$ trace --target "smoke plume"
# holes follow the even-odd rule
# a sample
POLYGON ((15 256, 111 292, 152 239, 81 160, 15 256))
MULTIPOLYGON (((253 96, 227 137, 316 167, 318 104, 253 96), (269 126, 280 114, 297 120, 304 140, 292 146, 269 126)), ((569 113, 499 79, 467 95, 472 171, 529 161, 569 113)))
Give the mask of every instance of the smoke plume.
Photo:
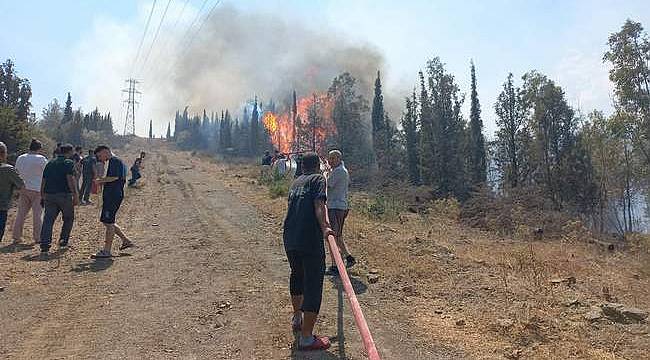
POLYGON ((191 112, 198 113, 205 109, 209 111, 228 108, 236 114, 244 103, 255 96, 265 101, 272 99, 277 103, 286 102, 294 88, 299 96, 308 96, 315 91, 326 91, 334 77, 343 72, 348 72, 357 78, 360 91, 366 95, 371 94, 376 71, 381 69, 384 60, 378 50, 367 44, 355 44, 336 34, 310 29, 300 22, 288 20, 271 14, 245 13, 230 6, 223 6, 214 11, 195 38, 177 36, 170 55, 161 51, 170 61, 163 59, 162 66, 149 70, 144 68, 146 97, 150 104, 143 104, 143 110, 151 112, 155 122, 167 122, 175 111, 189 105, 191 112))

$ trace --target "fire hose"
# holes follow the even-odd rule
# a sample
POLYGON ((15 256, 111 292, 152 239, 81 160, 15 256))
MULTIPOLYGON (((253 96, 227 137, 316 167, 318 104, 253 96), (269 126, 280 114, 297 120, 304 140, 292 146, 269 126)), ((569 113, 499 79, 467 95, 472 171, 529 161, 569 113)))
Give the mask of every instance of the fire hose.
POLYGON ((355 322, 363 342, 364 347, 368 355, 368 360, 380 360, 380 357, 360 306, 341 256, 334 236, 330 235, 327 237, 330 253, 334 259, 346 294, 350 303, 355 322))

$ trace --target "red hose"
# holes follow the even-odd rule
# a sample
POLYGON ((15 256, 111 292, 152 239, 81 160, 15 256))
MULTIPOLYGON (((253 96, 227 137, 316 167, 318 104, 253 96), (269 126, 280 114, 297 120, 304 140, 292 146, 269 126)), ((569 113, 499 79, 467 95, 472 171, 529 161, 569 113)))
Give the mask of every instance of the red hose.
POLYGON ((380 360, 380 358, 373 339, 363 314, 345 267, 337 245, 334 236, 330 235, 328 237, 328 244, 330 249, 330 253, 334 259, 347 296, 349 300, 356 324, 363 341, 364 347, 367 351, 369 360, 380 360))

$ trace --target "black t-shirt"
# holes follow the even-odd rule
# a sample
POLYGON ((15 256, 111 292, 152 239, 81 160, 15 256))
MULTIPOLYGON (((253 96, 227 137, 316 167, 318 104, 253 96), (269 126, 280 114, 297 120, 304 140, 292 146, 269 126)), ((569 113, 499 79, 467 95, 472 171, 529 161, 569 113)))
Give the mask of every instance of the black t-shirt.
POLYGON ((321 228, 316 217, 315 210, 314 201, 318 199, 326 200, 326 179, 320 174, 300 175, 292 184, 289 195, 287 215, 285 219, 283 236, 285 249, 287 251, 300 251, 306 253, 318 254, 324 252, 323 236, 321 228))
POLYGON ((103 195, 104 202, 109 201, 121 200, 124 195, 124 187, 126 179, 127 173, 125 164, 118 157, 112 156, 108 161, 108 166, 107 170, 106 177, 117 177, 118 179, 112 182, 106 183, 104 184, 103 195))
POLYGON ((272 165, 273 157, 269 155, 265 156, 264 156, 262 160, 262 165, 272 165))
POLYGON ((55 159, 49 161, 46 165, 43 172, 43 179, 45 180, 44 191, 46 194, 67 193, 71 193, 72 191, 69 187, 67 177, 69 175, 74 175, 74 161, 67 159, 62 155, 58 155, 55 159))

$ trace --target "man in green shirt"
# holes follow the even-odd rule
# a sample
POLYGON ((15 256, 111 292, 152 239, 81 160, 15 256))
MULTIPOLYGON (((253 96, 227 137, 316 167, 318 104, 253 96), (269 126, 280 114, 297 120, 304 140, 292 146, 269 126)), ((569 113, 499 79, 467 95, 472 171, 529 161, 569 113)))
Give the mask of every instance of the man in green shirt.
POLYGON ((18 173, 13 166, 7 164, 7 146, 2 142, 0 142, 0 242, 4 235, 7 217, 7 213, 10 205, 14 190, 23 188, 24 184, 18 173))
POLYGON ((41 241, 40 246, 42 255, 47 255, 51 246, 52 238, 53 225, 60 212, 62 213, 63 223, 59 240, 59 247, 67 247, 74 220, 74 206, 79 204, 78 192, 75 180, 74 162, 70 158, 73 154, 73 145, 66 144, 61 146, 58 154, 56 158, 48 162, 43 173, 43 180, 41 186, 41 196, 43 200, 43 205, 45 210, 43 224, 41 232, 41 241))

